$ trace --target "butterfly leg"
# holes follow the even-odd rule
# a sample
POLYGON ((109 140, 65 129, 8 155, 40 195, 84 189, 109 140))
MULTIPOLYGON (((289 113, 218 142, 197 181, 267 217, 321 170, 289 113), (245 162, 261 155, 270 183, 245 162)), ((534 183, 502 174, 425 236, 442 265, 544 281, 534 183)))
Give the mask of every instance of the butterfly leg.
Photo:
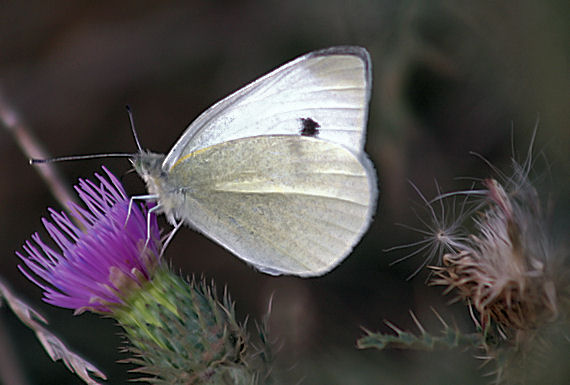
POLYGON ((156 205, 147 211, 147 236, 144 247, 145 250, 150 240, 151 234, 150 227, 151 229, 151 216, 155 211, 159 211, 162 207, 161 205, 156 205))
POLYGON ((164 253, 164 252, 176 233, 182 226, 184 222, 183 220, 179 220, 181 221, 177 222, 173 229, 171 231, 166 238, 163 244, 160 254, 161 258, 164 253))
MULTIPOLYGON (((128 208, 127 215, 124 225, 124 228, 128 222, 130 215, 132 211, 132 207, 134 203, 135 200, 157 200, 159 196, 155 195, 140 195, 136 196, 132 196, 130 199, 128 208)), ((147 235, 149 234, 147 231, 147 235)), ((148 238, 147 236, 147 240, 148 242, 148 238)))

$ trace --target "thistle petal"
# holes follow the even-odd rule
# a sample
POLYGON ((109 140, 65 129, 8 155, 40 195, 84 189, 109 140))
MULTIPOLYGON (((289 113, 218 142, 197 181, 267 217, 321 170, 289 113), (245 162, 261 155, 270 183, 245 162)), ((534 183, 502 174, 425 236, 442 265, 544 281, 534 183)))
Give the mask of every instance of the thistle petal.
POLYGON ((51 220, 43 218, 42 222, 57 249, 45 244, 36 232, 23 246, 24 253, 16 253, 24 263, 18 267, 26 277, 44 290, 44 301, 57 306, 73 309, 77 312, 88 310, 101 313, 109 313, 112 307, 123 303, 123 299, 132 289, 151 279, 156 268, 160 263, 160 233, 155 215, 150 215, 150 234, 147 234, 147 218, 148 208, 144 205, 133 205, 129 213, 129 199, 118 179, 103 167, 106 176, 94 174, 99 183, 81 179, 75 188, 87 209, 75 204, 71 205, 71 216, 49 209, 51 220))

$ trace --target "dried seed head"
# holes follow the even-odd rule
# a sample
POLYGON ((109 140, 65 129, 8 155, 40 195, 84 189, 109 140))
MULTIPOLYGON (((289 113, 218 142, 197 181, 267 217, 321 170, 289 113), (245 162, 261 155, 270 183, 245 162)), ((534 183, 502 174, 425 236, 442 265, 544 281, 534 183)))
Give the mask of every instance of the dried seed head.
POLYGON ((426 258, 420 269, 432 262, 430 284, 446 286, 445 293, 455 293, 454 301, 462 300, 467 304, 475 324, 480 332, 480 347, 484 352, 481 358, 496 363, 495 375, 497 383, 528 383, 527 378, 544 378, 544 362, 554 362, 560 352, 568 352, 568 339, 570 307, 570 272, 568 268, 568 249, 555 241, 548 227, 541 200, 529 177, 533 163, 530 149, 527 160, 520 164, 513 160, 513 175, 507 175, 490 165, 499 177, 482 181, 482 188, 443 194, 428 202, 419 191, 430 217, 427 221, 420 219, 425 228, 420 229, 404 226, 422 234, 423 239, 412 244, 393 248, 418 247, 402 259, 421 254, 426 258), (436 214, 435 204, 440 206, 441 215, 436 214), (460 206, 456 205, 460 197, 464 197, 460 206))
MULTIPOLYGON (((546 233, 538 202, 520 199, 506 191, 500 183, 495 180, 485 180, 488 203, 481 214, 475 220, 476 228, 470 239, 470 247, 444 256, 443 266, 434 268, 436 275, 432 283, 457 289, 457 293, 460 298, 470 302, 480 314, 481 324, 485 325, 490 319, 508 334, 535 328, 541 323, 556 318, 558 312, 556 276, 553 261, 553 247, 546 233)), ((523 198, 537 197, 536 191, 518 195, 523 198)), ((533 188, 529 183, 524 188, 533 188)))

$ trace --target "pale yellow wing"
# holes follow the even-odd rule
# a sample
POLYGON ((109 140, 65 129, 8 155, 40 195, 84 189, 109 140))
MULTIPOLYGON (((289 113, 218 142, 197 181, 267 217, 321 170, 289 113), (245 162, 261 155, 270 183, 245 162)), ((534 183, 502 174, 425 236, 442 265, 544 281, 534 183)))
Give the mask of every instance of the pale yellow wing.
POLYGON ((347 256, 369 226, 375 207, 377 193, 375 173, 370 161, 363 155, 359 158, 341 145, 311 137, 278 135, 243 138, 222 143, 197 151, 178 160, 161 181, 164 189, 160 201, 165 212, 179 218, 225 247, 263 272, 274 274, 292 274, 302 276, 316 276, 328 272, 347 256))

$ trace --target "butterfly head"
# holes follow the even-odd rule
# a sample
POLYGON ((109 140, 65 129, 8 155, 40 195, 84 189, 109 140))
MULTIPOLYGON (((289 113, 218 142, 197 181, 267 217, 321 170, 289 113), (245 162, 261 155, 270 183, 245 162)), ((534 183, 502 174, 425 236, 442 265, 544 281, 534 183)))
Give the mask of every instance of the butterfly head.
POLYGON ((154 182, 165 175, 164 171, 162 169, 162 164, 164 159, 164 155, 143 151, 135 155, 131 158, 131 162, 135 170, 147 184, 156 184, 152 182, 154 182))

